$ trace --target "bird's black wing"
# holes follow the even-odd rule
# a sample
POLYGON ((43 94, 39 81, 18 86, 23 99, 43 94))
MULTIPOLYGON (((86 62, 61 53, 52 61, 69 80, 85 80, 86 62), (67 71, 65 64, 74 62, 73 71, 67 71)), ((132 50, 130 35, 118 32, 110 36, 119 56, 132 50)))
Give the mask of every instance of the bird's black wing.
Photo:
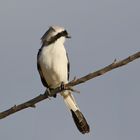
POLYGON ((48 88, 49 88, 49 87, 43 75, 39 61, 39 59, 42 48, 40 48, 37 55, 37 68, 40 75, 41 80, 43 85, 48 88))
POLYGON ((70 64, 68 56, 68 54, 66 52, 68 62, 67 67, 68 75, 67 79, 68 78, 69 81, 70 71, 70 64))

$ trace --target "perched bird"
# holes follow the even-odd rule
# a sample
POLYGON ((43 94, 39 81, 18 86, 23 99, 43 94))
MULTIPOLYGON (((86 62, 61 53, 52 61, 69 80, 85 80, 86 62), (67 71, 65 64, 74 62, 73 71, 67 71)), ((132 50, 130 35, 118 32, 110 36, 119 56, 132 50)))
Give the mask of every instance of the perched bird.
MULTIPOLYGON (((45 34, 44 34, 41 39, 42 43, 41 49, 40 47, 37 57, 37 66, 40 76, 41 80, 43 84, 46 88, 51 89, 61 86, 62 83, 66 84, 67 82, 68 84, 69 76, 69 72, 70 66, 68 58, 68 56, 64 47, 64 43, 66 38, 70 38, 67 31, 63 28, 58 26, 51 26, 45 34)), ((89 132, 90 130, 89 126, 85 118, 81 112, 71 92, 67 90, 66 90, 61 93, 61 94, 64 100, 64 101, 71 112, 72 116, 77 127, 80 132, 84 134, 89 132)))

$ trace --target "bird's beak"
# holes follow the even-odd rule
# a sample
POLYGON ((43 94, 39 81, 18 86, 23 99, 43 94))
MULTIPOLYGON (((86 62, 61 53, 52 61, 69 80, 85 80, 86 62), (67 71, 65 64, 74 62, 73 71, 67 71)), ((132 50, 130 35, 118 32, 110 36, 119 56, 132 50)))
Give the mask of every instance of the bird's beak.
POLYGON ((69 39, 72 37, 68 35, 65 37, 69 39))

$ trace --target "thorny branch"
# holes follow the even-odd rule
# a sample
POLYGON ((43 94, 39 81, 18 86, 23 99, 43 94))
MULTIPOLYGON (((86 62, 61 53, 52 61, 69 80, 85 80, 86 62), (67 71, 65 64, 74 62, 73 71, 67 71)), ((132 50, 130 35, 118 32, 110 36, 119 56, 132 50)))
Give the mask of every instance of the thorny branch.
POLYGON ((50 97, 55 95, 59 93, 64 90, 72 90, 73 92, 73 88, 72 87, 85 82, 98 76, 105 74, 105 73, 122 66, 127 64, 135 60, 136 59, 140 58, 140 52, 138 52, 130 56, 125 59, 121 60, 117 62, 116 60, 111 64, 101 69, 91 73, 87 75, 77 79, 76 78, 73 80, 69 82, 70 83, 64 85, 64 88, 59 87, 55 89, 50 91, 50 93, 47 89, 44 94, 41 94, 34 98, 24 103, 17 105, 14 106, 9 109, 2 112, 0 112, 0 119, 2 119, 12 114, 22 110, 29 107, 35 108, 35 104, 50 97))

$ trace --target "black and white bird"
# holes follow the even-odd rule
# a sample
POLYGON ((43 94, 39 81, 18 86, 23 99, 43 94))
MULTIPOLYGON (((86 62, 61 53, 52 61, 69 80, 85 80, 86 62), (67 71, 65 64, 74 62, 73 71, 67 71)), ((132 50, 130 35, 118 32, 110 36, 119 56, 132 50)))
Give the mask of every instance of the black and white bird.
MULTIPOLYGON (((58 87, 63 83, 68 83, 69 77, 69 73, 70 65, 68 59, 68 57, 66 51, 64 47, 64 43, 66 38, 70 38, 67 31, 63 28, 58 26, 51 26, 45 34, 44 34, 41 39, 42 43, 41 49, 40 47, 37 57, 37 66, 40 76, 41 80, 43 84, 46 88, 50 89, 58 87)), ((80 132, 84 134, 89 132, 90 130, 89 126, 85 118, 81 112, 73 96, 70 91, 66 90, 68 91, 63 91, 61 94, 64 100, 64 101, 71 112, 72 116, 77 127, 80 132)))

